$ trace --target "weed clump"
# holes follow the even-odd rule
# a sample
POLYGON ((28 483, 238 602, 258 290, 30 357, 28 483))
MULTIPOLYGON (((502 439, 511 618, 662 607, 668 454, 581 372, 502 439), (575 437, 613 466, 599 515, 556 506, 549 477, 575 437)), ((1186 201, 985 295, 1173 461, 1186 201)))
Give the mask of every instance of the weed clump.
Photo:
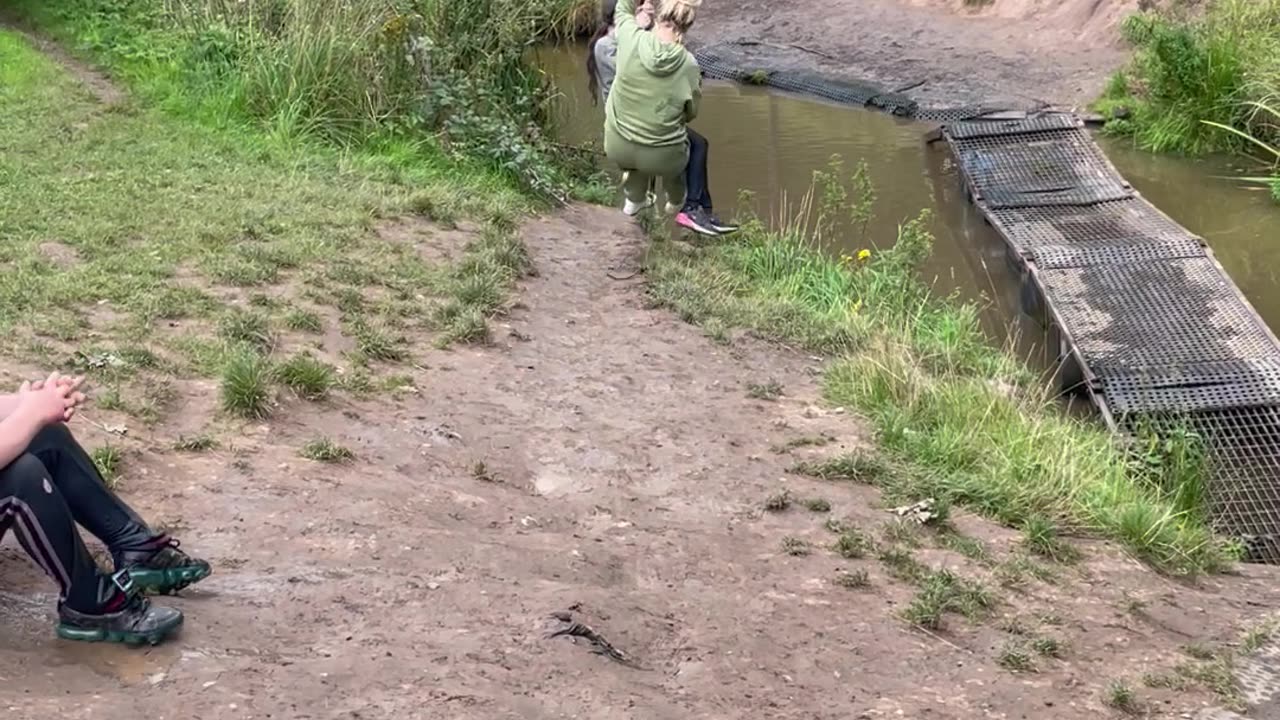
POLYGON ((318 360, 309 354, 303 353, 290 358, 275 368, 275 375, 279 382, 307 400, 322 400, 336 384, 335 374, 332 366, 318 360))
POLYGON ((355 457, 354 453, 349 449, 336 443, 328 438, 317 438, 305 444, 300 450, 300 455, 307 459, 324 463, 339 463, 349 461, 355 457))
POLYGON ((123 453, 118 447, 106 444, 91 451, 91 458, 107 486, 114 489, 118 483, 118 472, 123 459, 123 453))
POLYGON ((246 419, 264 419, 270 414, 272 401, 270 383, 272 371, 266 359, 254 352, 242 351, 230 358, 223 369, 220 391, 222 408, 231 415, 246 419))

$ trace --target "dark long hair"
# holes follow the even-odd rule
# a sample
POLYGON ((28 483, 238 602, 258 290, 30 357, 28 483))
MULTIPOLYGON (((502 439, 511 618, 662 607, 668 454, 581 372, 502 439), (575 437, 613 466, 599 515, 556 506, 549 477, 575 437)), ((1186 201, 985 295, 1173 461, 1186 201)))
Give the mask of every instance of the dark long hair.
POLYGON ((616 7, 616 0, 602 0, 601 7, 601 23, 589 41, 587 48, 586 66, 588 79, 588 86, 593 104, 598 104, 600 93, 598 74, 598 66, 595 54, 595 49, 598 42, 608 34, 610 28, 614 23, 616 7))

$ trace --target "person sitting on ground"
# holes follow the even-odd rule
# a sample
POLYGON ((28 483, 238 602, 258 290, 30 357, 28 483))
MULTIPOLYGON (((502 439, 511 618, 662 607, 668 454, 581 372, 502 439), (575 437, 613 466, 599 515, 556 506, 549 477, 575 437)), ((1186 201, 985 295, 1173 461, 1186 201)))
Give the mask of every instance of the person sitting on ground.
POLYGON ((0 396, 0 538, 13 526, 25 552, 59 587, 57 635, 70 640, 119 642, 132 645, 158 643, 182 626, 183 614, 177 609, 152 605, 142 594, 147 591, 169 594, 210 575, 210 564, 181 552, 178 541, 150 529, 134 511, 109 490, 94 463, 66 426, 86 398, 79 390, 82 380, 53 373, 46 380, 23 384, 17 393, 0 396), (111 553, 115 573, 104 574, 90 555, 77 529, 77 522, 103 542, 111 553))
POLYGON ((633 0, 603 0, 602 23, 592 39, 587 54, 588 83, 593 100, 602 99, 606 106, 605 153, 624 170, 625 213, 633 216, 655 201, 648 192, 653 179, 662 176, 670 213, 677 210, 676 223, 701 234, 712 235, 733 232, 738 228, 715 217, 708 185, 708 140, 687 125, 696 115, 701 93, 701 72, 694 57, 683 47, 683 36, 692 25, 696 8, 702 0, 650 0, 636 7, 633 0), (682 161, 680 177, 670 168, 682 161), (612 92, 616 83, 627 86, 618 93, 612 92), (623 20, 615 23, 620 8, 623 20))

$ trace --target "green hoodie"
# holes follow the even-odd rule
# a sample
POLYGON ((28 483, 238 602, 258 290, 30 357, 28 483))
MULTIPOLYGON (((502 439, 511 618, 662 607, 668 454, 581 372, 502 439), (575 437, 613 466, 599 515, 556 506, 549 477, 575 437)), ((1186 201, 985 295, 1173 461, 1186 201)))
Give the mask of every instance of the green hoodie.
POLYGON ((687 141, 686 125, 696 117, 701 96, 701 71, 694 56, 682 45, 662 42, 652 33, 641 30, 635 21, 635 0, 618 0, 616 10, 617 71, 606 104, 606 126, 625 140, 647 147, 663 147, 681 144, 687 141))

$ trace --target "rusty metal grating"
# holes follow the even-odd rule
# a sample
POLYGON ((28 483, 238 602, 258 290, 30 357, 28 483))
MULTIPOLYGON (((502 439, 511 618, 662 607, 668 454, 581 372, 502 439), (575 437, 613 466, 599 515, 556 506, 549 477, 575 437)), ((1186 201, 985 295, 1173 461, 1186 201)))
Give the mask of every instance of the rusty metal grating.
POLYGON ((1132 189, 1115 172, 1084 129, 1035 132, 1019 135, 963 139, 950 136, 951 143, 964 172, 987 207, 994 209, 1065 205, 1088 205, 1134 197, 1132 189))
POLYGON ((1051 303, 1055 306, 1087 364, 1100 376, 1145 368, 1267 358, 1280 354, 1258 315, 1242 301, 1218 266, 1207 257, 1149 261, 1142 264, 1112 264, 1041 271, 1040 275, 1051 303))
POLYGON ((1083 127, 1083 122, 1074 115, 1062 113, 1046 113, 1017 119, 1003 120, 987 120, 960 122, 948 127, 948 133, 952 138, 963 139, 1017 135, 1057 130, 1069 130, 1083 127))

